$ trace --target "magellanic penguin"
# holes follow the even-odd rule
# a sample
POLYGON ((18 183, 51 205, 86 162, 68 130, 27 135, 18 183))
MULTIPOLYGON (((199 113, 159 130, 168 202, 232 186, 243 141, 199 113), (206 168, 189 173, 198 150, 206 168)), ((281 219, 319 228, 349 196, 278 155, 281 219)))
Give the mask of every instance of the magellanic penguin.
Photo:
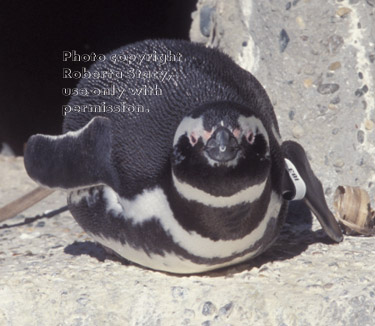
POLYGON ((148 40, 123 47, 105 56, 105 60, 95 62, 78 84, 77 93, 64 108, 63 134, 59 136, 35 135, 28 140, 24 159, 28 174, 36 181, 46 187, 67 189, 69 209, 76 220, 93 239, 131 261, 152 269, 176 273, 198 273, 245 261, 262 253, 275 241, 285 220, 289 199, 303 199, 317 217, 328 236, 338 243, 342 240, 342 234, 334 217, 327 206, 321 184, 312 171, 303 148, 295 142, 281 140, 277 121, 270 101, 264 89, 252 75, 235 64, 229 57, 218 50, 185 41, 167 40, 148 40))

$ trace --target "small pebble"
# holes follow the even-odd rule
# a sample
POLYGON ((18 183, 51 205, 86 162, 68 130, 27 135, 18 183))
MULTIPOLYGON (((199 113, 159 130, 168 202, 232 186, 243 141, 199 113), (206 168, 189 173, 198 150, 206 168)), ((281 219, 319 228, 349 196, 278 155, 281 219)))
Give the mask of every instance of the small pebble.
POLYGON ((342 18, 346 17, 352 10, 350 8, 344 7, 339 8, 336 12, 336 14, 342 18))
POLYGON ((328 110, 328 109, 325 105, 317 104, 319 114, 322 115, 324 115, 328 110))
POLYGON ((330 102, 332 104, 336 104, 340 103, 341 100, 339 96, 337 96, 333 98, 330 102))
POLYGON ((339 128, 335 128, 333 129, 332 130, 332 134, 334 135, 338 134, 339 130, 339 128))
POLYGON ((295 112, 296 111, 290 110, 288 116, 289 114, 289 119, 292 120, 294 120, 295 112))
POLYGON ((362 89, 357 89, 354 94, 356 95, 354 96, 360 97, 364 95, 364 93, 362 89))
POLYGON ((327 283, 322 287, 325 289, 330 289, 335 285, 332 283, 327 283))
POLYGON ((361 158, 360 160, 355 163, 359 166, 362 166, 366 163, 365 162, 364 158, 361 158))
POLYGON ((182 322, 181 325, 183 326, 187 326, 191 325, 191 320, 189 318, 185 318, 182 322))
POLYGON ((328 68, 329 70, 333 71, 337 70, 341 68, 341 63, 338 61, 331 63, 329 67, 328 68))
POLYGON ((302 127, 298 125, 296 126, 292 129, 292 133, 293 137, 297 138, 295 139, 299 139, 304 135, 304 131, 302 127))
POLYGON ((373 129, 374 127, 374 122, 371 120, 366 120, 365 122, 365 126, 366 130, 370 130, 369 131, 373 129))
POLYGON ((172 289, 172 294, 173 298, 177 299, 178 298, 183 298, 187 295, 188 291, 186 288, 178 286, 173 286, 172 289))
POLYGON ((306 26, 304 21, 302 17, 301 16, 297 16, 296 19, 296 21, 298 25, 301 29, 304 29, 306 26))
POLYGON ((279 36, 279 45, 280 51, 282 54, 285 50, 290 40, 290 39, 285 29, 282 29, 279 36))
POLYGON ((333 166, 338 168, 342 168, 345 164, 344 160, 340 159, 336 160, 333 164, 333 166))
POLYGON ((230 313, 233 307, 233 302, 231 302, 225 305, 226 306, 221 307, 219 311, 219 315, 226 315, 230 313))
POLYGON ((322 84, 318 86, 317 90, 320 94, 325 95, 334 93, 339 89, 339 85, 334 83, 330 83, 326 84, 322 84))
POLYGON ((77 302, 77 303, 83 306, 86 306, 89 302, 90 300, 86 297, 81 297, 75 301, 77 302))
POLYGON ((308 78, 304 80, 303 83, 305 88, 310 88, 313 84, 313 80, 309 78, 308 78))
POLYGON ((216 312, 216 308, 214 304, 212 302, 208 301, 206 302, 205 302, 202 308, 202 314, 205 316, 211 315, 215 313, 216 312))
POLYGON ((325 45, 327 49, 330 54, 337 54, 344 43, 344 40, 342 36, 335 34, 331 36, 323 43, 325 45))
POLYGON ((209 6, 203 6, 200 11, 200 30, 203 36, 209 37, 210 36, 211 26, 212 20, 211 19, 212 15, 215 10, 216 9, 209 6))
POLYGON ((360 130, 357 132, 357 139, 360 144, 363 144, 364 142, 364 138, 365 136, 364 131, 360 130))

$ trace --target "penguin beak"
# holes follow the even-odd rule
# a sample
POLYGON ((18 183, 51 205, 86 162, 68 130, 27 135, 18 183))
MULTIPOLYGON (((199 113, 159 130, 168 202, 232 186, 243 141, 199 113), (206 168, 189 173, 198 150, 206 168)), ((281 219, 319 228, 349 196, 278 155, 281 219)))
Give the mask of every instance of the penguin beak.
POLYGON ((231 132, 227 128, 223 127, 216 128, 216 130, 207 142, 205 149, 206 152, 210 158, 220 163, 224 163, 229 161, 235 158, 240 148, 236 139, 231 132))

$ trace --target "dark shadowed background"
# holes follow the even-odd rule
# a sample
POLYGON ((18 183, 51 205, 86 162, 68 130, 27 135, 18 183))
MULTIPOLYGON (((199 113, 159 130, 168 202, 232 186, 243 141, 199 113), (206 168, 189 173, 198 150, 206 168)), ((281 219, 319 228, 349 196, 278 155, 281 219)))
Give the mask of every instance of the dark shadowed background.
POLYGON ((93 52, 104 54, 123 45, 148 38, 170 38, 187 39, 191 21, 190 13, 195 10, 196 0, 169 0, 130 1, 126 0, 106 1, 102 0, 96 1, 42 1, 19 1, 2 1, 0 13, 0 152, 2 142, 7 143, 17 155, 22 155, 23 147, 29 136, 36 133, 57 134, 61 133, 62 116, 61 105, 66 104, 69 99, 61 94, 62 87, 74 87, 79 80, 62 78, 62 67, 75 68, 87 67, 92 63, 76 62, 62 62, 62 51, 76 50, 80 54, 93 52))

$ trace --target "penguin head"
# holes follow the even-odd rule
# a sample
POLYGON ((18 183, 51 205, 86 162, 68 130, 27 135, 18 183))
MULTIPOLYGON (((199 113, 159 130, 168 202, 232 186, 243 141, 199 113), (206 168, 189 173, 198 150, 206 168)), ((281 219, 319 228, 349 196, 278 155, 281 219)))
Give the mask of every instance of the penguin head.
POLYGON ((196 109, 181 121, 176 131, 174 138, 172 160, 172 174, 180 182, 187 183, 216 196, 230 196, 248 187, 264 182, 271 170, 269 137, 261 120, 248 108, 238 104, 229 102, 220 102, 207 104, 196 109))

